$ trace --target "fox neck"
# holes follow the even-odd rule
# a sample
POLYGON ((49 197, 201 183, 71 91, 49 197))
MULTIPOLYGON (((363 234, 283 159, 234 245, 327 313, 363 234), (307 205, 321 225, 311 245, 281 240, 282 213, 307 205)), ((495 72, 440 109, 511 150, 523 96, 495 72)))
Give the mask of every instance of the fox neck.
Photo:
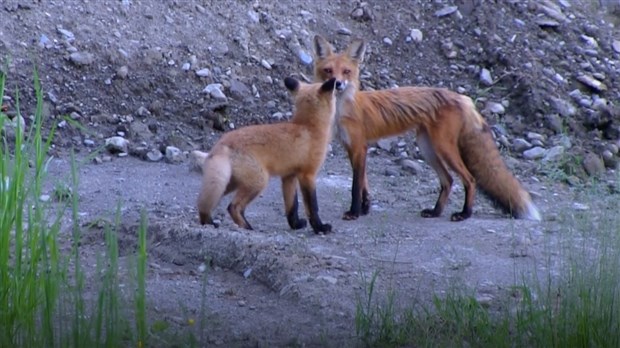
POLYGON ((310 132, 314 134, 313 138, 324 137, 331 139, 336 119, 336 100, 334 100, 330 110, 329 114, 323 114, 320 118, 316 118, 316 113, 312 113, 311 117, 306 117, 306 114, 296 114, 292 117, 291 122, 307 128, 310 132))
POLYGON ((341 91, 337 92, 336 113, 336 121, 337 123, 344 114, 351 103, 355 103, 355 94, 359 91, 359 87, 357 82, 353 81, 346 81, 346 87, 341 91))

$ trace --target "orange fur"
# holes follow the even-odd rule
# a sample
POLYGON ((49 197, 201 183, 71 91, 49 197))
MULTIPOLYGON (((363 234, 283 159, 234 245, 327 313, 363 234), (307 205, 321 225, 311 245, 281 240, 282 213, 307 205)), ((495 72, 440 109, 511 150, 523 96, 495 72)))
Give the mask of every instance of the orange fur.
POLYGON ((462 211, 451 215, 454 222, 471 217, 477 185, 505 210, 517 218, 540 220, 540 215, 530 196, 506 167, 496 147, 487 123, 476 110, 471 98, 443 88, 415 87, 405 87, 376 91, 359 91, 360 64, 365 54, 365 43, 361 40, 354 40, 344 52, 335 53, 331 45, 321 36, 315 36, 315 79, 322 81, 333 78, 340 82, 336 113, 336 125, 339 137, 347 150, 353 169, 352 201, 350 210, 344 214, 344 219, 356 219, 360 214, 367 214, 370 206, 369 192, 365 166, 368 142, 410 131, 416 132, 418 145, 426 161, 437 173, 440 179, 441 191, 434 208, 421 211, 423 217, 435 217, 441 214, 447 202, 453 180, 448 171, 452 170, 462 179, 466 195, 462 211))
POLYGON ((214 224, 211 213, 224 195, 236 191, 228 210, 234 222, 242 228, 253 229, 244 216, 246 206, 266 187, 270 176, 278 176, 282 178, 283 194, 287 219, 291 228, 298 229, 306 226, 306 219, 298 219, 298 206, 296 188, 298 182, 301 189, 307 214, 315 233, 332 231, 330 224, 323 224, 319 218, 315 187, 316 176, 325 159, 335 113, 335 78, 323 83, 305 84, 288 77, 285 81, 286 87, 293 93, 295 101, 295 112, 290 122, 276 124, 249 126, 225 134, 213 147, 204 161, 203 170, 203 184, 198 199, 199 218, 202 224, 214 224))

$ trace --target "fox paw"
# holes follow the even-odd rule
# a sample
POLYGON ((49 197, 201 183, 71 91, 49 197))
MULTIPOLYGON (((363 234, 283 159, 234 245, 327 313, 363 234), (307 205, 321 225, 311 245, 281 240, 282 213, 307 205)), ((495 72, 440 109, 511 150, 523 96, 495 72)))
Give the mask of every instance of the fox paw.
POLYGON ((462 221, 468 219, 471 215, 471 213, 458 212, 451 215, 451 221, 458 222, 458 221, 462 221))
POLYGON ((359 216, 359 214, 356 214, 350 211, 348 211, 344 213, 342 219, 345 220, 349 221, 352 220, 356 220, 359 216))
POLYGON ((331 233, 332 231, 332 226, 329 224, 322 224, 316 227, 315 232, 317 234, 324 234, 331 233))
POLYGON ((437 217, 440 215, 433 209, 425 209, 421 211, 421 216, 425 218, 432 218, 437 217))
POLYGON ((291 225, 292 229, 297 230, 304 228, 307 226, 307 220, 302 218, 300 219, 298 219, 292 226, 291 225))

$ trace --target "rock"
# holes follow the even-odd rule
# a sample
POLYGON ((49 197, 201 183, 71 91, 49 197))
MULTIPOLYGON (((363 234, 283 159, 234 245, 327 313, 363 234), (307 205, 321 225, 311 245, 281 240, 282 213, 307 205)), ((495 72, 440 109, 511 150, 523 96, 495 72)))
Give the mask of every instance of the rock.
POLYGON ((418 162, 413 160, 407 159, 403 159, 401 163, 403 169, 411 174, 416 175, 423 172, 424 169, 422 165, 418 162))
POLYGON ((126 66, 121 66, 116 72, 116 76, 121 79, 126 79, 128 75, 128 67, 126 66))
POLYGON ((147 117, 151 115, 151 112, 144 106, 140 106, 136 112, 136 115, 140 117, 147 117))
POLYGON ((391 39, 387 37, 386 36, 383 40, 383 41, 386 45, 391 46, 393 43, 391 39))
POLYGON ((242 82, 235 79, 234 79, 230 81, 230 86, 229 90, 230 94, 234 99, 241 100, 249 96, 251 96, 251 92, 249 88, 243 83, 242 82))
POLYGON ((449 6, 442 8, 442 9, 435 12, 434 15, 437 17, 442 17, 450 15, 454 13, 458 10, 458 7, 456 6, 449 6))
POLYGON ((183 153, 181 150, 176 147, 172 146, 167 146, 165 149, 165 156, 167 161, 171 163, 177 163, 182 162, 184 158, 183 153))
POLYGON ((323 280, 332 285, 338 284, 337 283, 337 278, 330 276, 329 276, 322 275, 317 277, 317 280, 323 280))
POLYGON ((599 47, 598 43, 595 38, 585 35, 582 34, 580 37, 586 44, 588 46, 592 48, 597 48, 599 47))
POLYGON ((604 163, 605 167, 613 169, 616 169, 618 166, 618 162, 619 164, 618 158, 614 156, 614 154, 609 150, 604 150, 601 155, 604 163))
POLYGON ((532 144, 531 144, 527 141, 526 140, 521 138, 518 138, 514 140, 512 147, 513 151, 520 153, 524 152, 524 151, 529 149, 532 148, 532 144))
POLYGON ((593 153, 587 153, 583 160, 583 166, 586 172, 590 176, 597 176, 601 174, 605 171, 605 166, 603 161, 601 157, 593 153))
POLYGON ((557 114, 550 114, 545 116, 546 126, 557 134, 558 133, 562 133, 564 129, 563 125, 563 121, 561 117, 557 114))
POLYGON ((545 139, 544 135, 534 132, 528 132, 526 136, 531 141, 537 140, 543 142, 545 139))
POLYGON ((608 104, 607 99, 603 98, 596 98, 591 105, 592 109, 599 111, 606 109, 608 104))
POLYGON ((549 1, 541 1, 537 4, 539 9, 546 15, 551 18, 557 21, 562 22, 569 22, 569 19, 562 13, 562 9, 557 5, 549 1))
POLYGON ((74 33, 68 30, 61 28, 57 28, 57 31, 69 42, 71 42, 75 40, 75 36, 74 33))
POLYGON ((523 152, 524 159, 525 158, 529 160, 534 160, 539 159, 544 157, 547 152, 547 150, 541 147, 537 146, 537 147, 532 148, 523 152))
POLYGON ((271 70, 272 69, 272 65, 267 61, 268 60, 262 59, 260 62, 263 67, 268 70, 271 70))
POLYGON ((620 53, 620 40, 614 40, 612 44, 612 46, 613 50, 617 53, 620 53))
POLYGON ((80 66, 89 65, 93 63, 95 58, 93 54, 85 52, 74 52, 69 56, 69 60, 74 64, 78 66, 80 66))
POLYGON ((182 66, 182 70, 185 71, 189 71, 191 68, 191 64, 189 62, 185 62, 182 66))
POLYGON ((559 22, 551 19, 543 18, 541 18, 536 20, 536 24, 537 24, 542 28, 554 28, 559 26, 560 24, 559 22))
POLYGON ((348 36, 352 35, 352 31, 350 29, 343 27, 342 27, 337 30, 337 34, 342 35, 348 36))
POLYGON ((488 86, 494 85, 493 84, 493 80, 491 76, 491 74, 489 70, 485 68, 483 68, 480 72, 480 81, 483 85, 488 86))
POLYGON ((226 96, 223 92, 222 90, 223 88, 222 84, 211 84, 207 85, 203 91, 203 92, 207 93, 213 98, 219 101, 227 101, 227 97, 226 96))
POLYGON ((581 203, 577 202, 573 202, 573 208, 578 211, 586 211, 590 209, 588 205, 581 203))
POLYGON ((209 69, 208 68, 204 68, 196 71, 196 75, 199 77, 207 77, 211 75, 211 73, 209 69))
POLYGON ((93 140, 89 139, 84 139, 83 142, 84 145, 88 147, 93 147, 95 146, 95 142, 93 140))
POLYGON ((297 53, 297 55, 300 61, 305 65, 309 65, 313 63, 313 57, 304 50, 303 49, 299 49, 297 53))
POLYGON ((399 172, 396 169, 389 167, 385 169, 384 175, 390 177, 395 177, 399 176, 399 172))
POLYGON ((568 101, 559 98, 551 97, 550 100, 551 104, 560 115, 564 117, 570 117, 574 116, 577 112, 577 109, 568 101))
POLYGON ((542 160, 542 162, 554 162, 558 161, 563 155, 565 150, 564 146, 558 145, 549 149, 544 156, 542 160))
POLYGON ((589 87, 597 92, 602 92, 607 90, 607 86, 603 83, 592 76, 590 75, 579 75, 578 77, 577 75, 577 80, 588 87, 589 87))
POLYGON ((505 109, 503 105, 501 103, 493 102, 488 102, 486 105, 486 111, 487 111, 494 114, 503 114, 505 113, 505 109))
POLYGON ((152 149, 146 153, 146 159, 151 162, 157 162, 163 159, 164 156, 160 150, 156 149, 152 149))
POLYGON ((385 151, 391 151, 392 147, 392 145, 396 140, 396 138, 392 137, 388 138, 384 138, 377 141, 377 147, 385 151))
POLYGON ((422 42, 423 38, 423 34, 421 30, 417 29, 412 29, 410 33, 410 36, 413 41, 417 43, 422 42))
POLYGON ((357 21, 361 22, 368 21, 372 20, 372 14, 370 9, 367 3, 363 2, 351 12, 351 18, 357 21))
POLYGON ((126 139, 122 137, 118 136, 112 136, 114 137, 107 138, 105 141, 105 146, 107 150, 111 153, 126 153, 128 149, 128 147, 129 141, 126 139))

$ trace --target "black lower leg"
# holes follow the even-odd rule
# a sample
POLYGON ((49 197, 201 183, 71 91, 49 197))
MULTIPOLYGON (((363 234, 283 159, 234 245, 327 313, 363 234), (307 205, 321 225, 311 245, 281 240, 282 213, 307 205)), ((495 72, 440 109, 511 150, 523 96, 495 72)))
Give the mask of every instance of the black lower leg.
POLYGON ((367 215, 369 213, 370 205, 370 198, 368 190, 365 188, 364 187, 362 194, 361 212, 363 215, 367 215))
POLYGON ((298 205, 299 207, 297 193, 295 193, 293 204, 290 210, 286 212, 286 215, 288 223, 291 228, 295 230, 303 228, 307 225, 307 223, 306 219, 300 219, 298 215, 298 205))
POLYGON ((331 224, 323 224, 319 216, 318 210, 319 211, 317 198, 315 189, 303 188, 302 186, 302 191, 306 205, 309 210, 309 217, 310 223, 315 233, 327 233, 331 232, 331 224))
POLYGON ((466 186, 465 189, 465 197, 466 197, 462 211, 452 214, 451 219, 451 221, 461 221, 467 219, 472 216, 473 210, 471 204, 469 201, 469 190, 466 186))
POLYGON ((422 210, 421 215, 421 216, 426 218, 439 217, 443 211, 443 207, 441 203, 442 199, 442 195, 444 194, 444 189, 442 186, 439 196, 433 209, 426 209, 422 210))
POLYGON ((361 176, 359 170, 354 169, 353 173, 352 188, 352 192, 351 190, 352 197, 350 210, 346 212, 343 218, 347 220, 352 219, 356 219, 360 214, 361 209, 362 205, 362 199, 361 194, 362 190, 361 176))

